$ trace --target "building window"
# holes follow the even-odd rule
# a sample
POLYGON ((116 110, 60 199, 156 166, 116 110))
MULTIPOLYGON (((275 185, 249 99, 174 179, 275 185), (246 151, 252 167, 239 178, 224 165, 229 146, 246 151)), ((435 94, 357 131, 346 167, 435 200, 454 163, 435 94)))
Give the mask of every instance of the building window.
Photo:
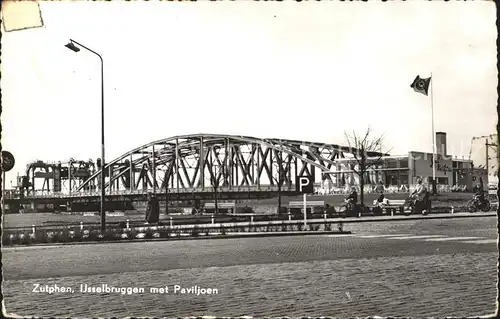
POLYGON ((403 173, 404 172, 400 173, 400 183, 398 184, 403 185, 409 185, 409 180, 408 173, 405 172, 403 173))
MULTIPOLYGON (((436 177, 436 183, 439 185, 448 185, 449 183, 449 178, 447 177, 436 177)), ((427 182, 428 184, 432 184, 432 176, 428 176, 427 178, 427 182)))
POLYGON ((397 168, 397 161, 395 160, 390 159, 386 161, 386 168, 397 168))
POLYGON ((398 177, 396 173, 392 173, 387 172, 386 175, 385 181, 386 186, 397 186, 398 184, 398 177))
POLYGON ((408 158, 404 158, 406 159, 401 159, 400 162, 400 167, 403 168, 407 168, 409 167, 409 163, 408 158))
POLYGON ((447 185, 449 184, 448 179, 448 177, 438 177, 437 180, 437 184, 442 185, 447 185))

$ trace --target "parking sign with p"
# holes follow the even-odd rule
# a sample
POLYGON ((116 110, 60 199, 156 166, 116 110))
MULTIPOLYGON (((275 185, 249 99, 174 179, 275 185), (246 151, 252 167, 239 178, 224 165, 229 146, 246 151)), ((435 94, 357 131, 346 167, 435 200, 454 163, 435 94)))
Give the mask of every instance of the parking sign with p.
POLYGON ((308 176, 297 176, 296 179, 296 192, 304 194, 313 193, 314 191, 314 185, 312 177, 308 176))

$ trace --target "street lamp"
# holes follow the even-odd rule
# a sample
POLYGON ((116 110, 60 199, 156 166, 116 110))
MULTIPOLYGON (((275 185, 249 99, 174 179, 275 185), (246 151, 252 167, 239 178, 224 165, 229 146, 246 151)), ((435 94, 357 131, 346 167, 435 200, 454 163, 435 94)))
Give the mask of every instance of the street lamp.
MULTIPOLYGON (((495 152, 497 152, 496 157, 497 155, 497 160, 498 158, 498 145, 496 144, 489 143, 489 141, 487 138, 485 142, 486 154, 486 164, 485 164, 487 180, 488 178, 489 180, 489 160, 491 159, 489 155, 489 147, 492 147, 495 152)), ((488 185, 490 181, 488 180, 488 185)))
POLYGON ((101 55, 76 41, 70 39, 69 43, 64 46, 75 52, 79 52, 81 47, 96 55, 100 58, 101 64, 101 162, 102 160, 101 169, 101 201, 100 205, 101 223, 101 229, 103 233, 105 230, 105 211, 104 207, 105 199, 105 161, 105 146, 104 123, 104 83, 103 64, 103 60, 101 55))

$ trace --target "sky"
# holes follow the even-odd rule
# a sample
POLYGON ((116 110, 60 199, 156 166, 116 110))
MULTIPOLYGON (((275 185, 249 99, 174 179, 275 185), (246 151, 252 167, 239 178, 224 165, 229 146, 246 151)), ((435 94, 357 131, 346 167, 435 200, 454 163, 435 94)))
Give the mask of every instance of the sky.
POLYGON ((434 109, 435 130, 447 132, 449 154, 468 157, 472 137, 493 134, 497 120, 496 108, 497 92, 495 4, 491 2, 430 2, 352 3, 348 2, 268 3, 250 1, 178 3, 162 2, 40 2, 44 24, 42 28, 2 33, 2 147, 15 155, 16 165, 5 179, 15 182, 16 173, 24 174, 27 164, 36 160, 55 161, 95 159, 100 156, 101 77, 99 58, 85 50, 75 53, 64 46, 71 38, 102 54, 104 63, 106 157, 108 161, 151 141, 178 135, 200 133, 217 133, 314 141, 345 145, 344 131, 364 132, 369 125, 376 135, 385 135, 384 148, 392 154, 405 154, 410 150, 432 152, 431 104, 434 109), (428 77, 432 74, 432 97, 416 93, 409 87, 416 76, 428 77))

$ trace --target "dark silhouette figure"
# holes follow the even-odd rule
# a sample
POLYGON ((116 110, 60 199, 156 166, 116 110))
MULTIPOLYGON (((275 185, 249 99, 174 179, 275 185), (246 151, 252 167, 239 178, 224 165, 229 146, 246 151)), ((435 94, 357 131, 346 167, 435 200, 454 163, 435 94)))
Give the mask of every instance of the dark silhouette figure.
POLYGON ((351 188, 351 192, 345 199, 345 200, 352 210, 353 209, 357 203, 358 198, 358 194, 356 188, 354 187, 351 188))
POLYGON ((159 221, 159 202, 155 195, 148 194, 148 205, 146 211, 146 221, 149 223, 158 223, 159 221))

